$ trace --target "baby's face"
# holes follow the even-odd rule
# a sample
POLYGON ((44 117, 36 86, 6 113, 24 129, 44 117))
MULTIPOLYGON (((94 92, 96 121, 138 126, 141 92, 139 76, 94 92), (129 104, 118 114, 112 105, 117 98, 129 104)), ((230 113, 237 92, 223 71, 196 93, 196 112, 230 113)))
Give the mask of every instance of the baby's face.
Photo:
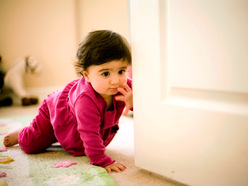
POLYGON ((83 74, 87 81, 90 82, 94 90, 101 95, 104 99, 109 97, 118 93, 117 87, 123 87, 123 84, 127 83, 127 77, 128 63, 127 61, 119 60, 115 60, 103 64, 101 65, 93 65, 89 67, 86 71, 83 71, 83 74))

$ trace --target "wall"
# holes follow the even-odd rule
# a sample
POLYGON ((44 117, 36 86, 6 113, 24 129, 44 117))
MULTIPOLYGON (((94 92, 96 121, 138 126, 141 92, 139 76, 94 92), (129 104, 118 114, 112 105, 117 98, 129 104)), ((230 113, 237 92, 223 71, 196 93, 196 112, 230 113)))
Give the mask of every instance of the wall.
POLYGON ((0 28, 1 32, 0 37, 0 54, 3 57, 5 70, 6 69, 10 68, 12 62, 17 58, 29 55, 34 55, 43 67, 42 73, 38 76, 25 76, 26 83, 27 87, 40 87, 62 85, 75 78, 75 75, 72 64, 75 54, 76 47, 75 42, 75 17, 74 8, 75 4, 74 1, 60 0, 55 0, 51 1, 47 0, 21 0, 23 1, 15 0, 8 1, 6 0, 1 0, 0 5, 0 28))
POLYGON ((128 39, 129 39, 129 28, 128 11, 127 7, 128 5, 127 0, 117 0, 119 1, 113 0, 78 0, 79 14, 79 33, 80 31, 79 38, 81 39, 87 33, 93 30, 100 29, 109 29, 115 31, 119 33, 128 39))
POLYGON ((111 0, 37 0, 10 0, 0 0, 0 55, 2 56, 5 70, 9 69, 15 59, 21 57, 28 55, 34 55, 43 67, 42 73, 38 76, 25 75, 25 81, 27 88, 46 87, 62 86, 76 77, 73 65, 78 44, 86 33, 95 29, 111 29, 119 32, 128 38, 128 21, 126 0, 121 0, 117 1, 111 0))

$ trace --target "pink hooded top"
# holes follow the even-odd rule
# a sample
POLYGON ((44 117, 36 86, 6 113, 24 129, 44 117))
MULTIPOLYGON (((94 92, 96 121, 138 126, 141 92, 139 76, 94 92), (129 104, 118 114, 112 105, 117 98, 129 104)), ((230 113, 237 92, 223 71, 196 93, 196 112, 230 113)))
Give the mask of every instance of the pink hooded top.
MULTIPOLYGON (((95 92, 90 83, 89 83, 82 77, 71 82, 62 90, 49 95, 47 99, 46 99, 49 111, 51 121, 55 135, 58 141, 65 150, 74 156, 83 155, 88 155, 91 164, 97 165, 104 167, 114 162, 113 159, 105 154, 105 148, 112 140, 119 128, 118 123, 121 115, 125 106, 125 102, 116 101, 113 98, 113 106, 111 110, 107 110, 107 105, 104 99, 99 94, 95 92)), ((129 78, 127 82, 131 88, 131 81, 129 78)))

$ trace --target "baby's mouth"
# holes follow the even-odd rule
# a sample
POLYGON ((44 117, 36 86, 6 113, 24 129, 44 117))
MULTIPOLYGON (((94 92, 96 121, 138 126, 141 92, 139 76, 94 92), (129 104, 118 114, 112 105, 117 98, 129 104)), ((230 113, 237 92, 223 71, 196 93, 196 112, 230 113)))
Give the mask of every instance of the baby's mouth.
POLYGON ((117 90, 119 88, 115 87, 112 87, 108 89, 112 90, 117 90))

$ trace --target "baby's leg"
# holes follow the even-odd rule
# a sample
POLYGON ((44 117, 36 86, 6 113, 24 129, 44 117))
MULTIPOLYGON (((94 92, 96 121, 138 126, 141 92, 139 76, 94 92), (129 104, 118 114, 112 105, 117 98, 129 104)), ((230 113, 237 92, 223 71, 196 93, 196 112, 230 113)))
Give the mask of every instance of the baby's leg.
POLYGON ((53 128, 51 124, 48 115, 49 117, 49 112, 46 103, 46 101, 43 101, 41 106, 40 106, 38 115, 36 116, 30 124, 31 125, 23 128, 23 129, 15 131, 16 132, 11 133, 5 137, 4 141, 4 145, 7 146, 12 146, 18 143, 22 150, 27 153, 31 154, 32 153, 38 153, 43 151, 54 143, 58 141, 57 140, 54 134, 53 128))
POLYGON ((3 142, 5 147, 10 147, 14 145, 18 144, 18 136, 21 130, 22 129, 19 129, 10 133, 4 137, 4 141, 3 142))
POLYGON ((18 139, 19 145, 23 151, 29 154, 38 153, 39 153, 45 150, 50 146, 57 141, 56 137, 54 136, 54 132, 51 123, 45 118, 39 114, 38 114, 32 122, 29 127, 26 127, 21 130, 18 136, 18 139))

